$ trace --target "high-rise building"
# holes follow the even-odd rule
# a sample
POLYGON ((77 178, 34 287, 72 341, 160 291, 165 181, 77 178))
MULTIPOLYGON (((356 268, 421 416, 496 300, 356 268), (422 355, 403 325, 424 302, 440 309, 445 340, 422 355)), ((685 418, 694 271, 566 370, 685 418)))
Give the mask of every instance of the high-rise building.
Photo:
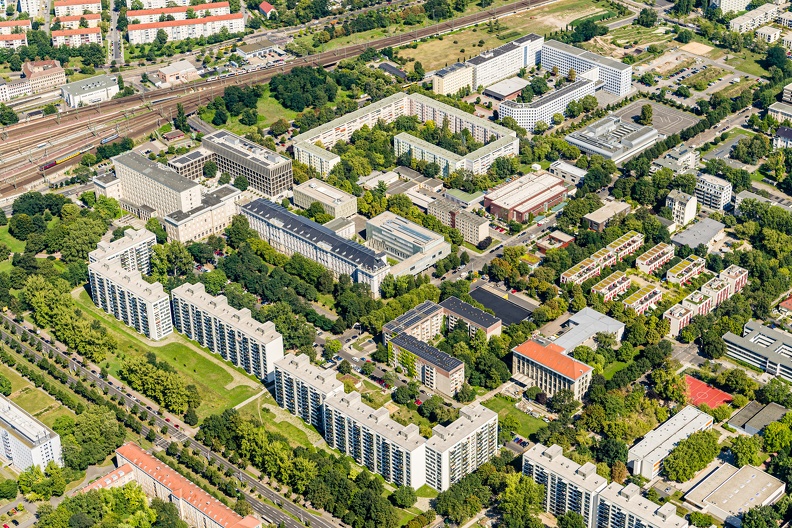
POLYGON ((552 123, 552 119, 555 114, 564 114, 568 105, 574 101, 579 101, 588 95, 594 96, 597 77, 592 80, 580 76, 575 81, 528 102, 518 102, 511 100, 502 101, 498 107, 499 116, 513 118, 519 126, 530 132, 536 128, 537 123, 542 122, 546 125, 552 123))
POLYGON ((275 371, 275 394, 277 403, 292 414, 298 416, 321 432, 324 432, 324 403, 326 399, 332 396, 345 394, 343 384, 336 377, 336 371, 332 369, 325 369, 312 365, 306 354, 294 355, 290 353, 274 363, 275 371))
POLYGON ((473 84, 473 77, 474 67, 470 64, 458 62, 435 72, 432 78, 433 93, 442 95, 454 95, 464 88, 471 88, 473 84))
POLYGON ((754 320, 750 320, 744 326, 742 336, 727 332, 723 337, 726 347, 726 354, 733 359, 745 362, 768 373, 772 376, 779 376, 788 381, 792 382, 792 340, 792 334, 781 330, 768 327, 754 320))
POLYGON ((502 320, 489 313, 459 299, 458 297, 450 296, 440 303, 447 318, 447 324, 449 331, 453 330, 459 323, 465 324, 471 337, 479 330, 483 332, 487 339, 495 335, 500 335, 502 330, 502 320))
POLYGON ((556 66, 561 75, 566 76, 571 68, 577 73, 581 74, 598 67, 598 79, 604 83, 604 90, 619 96, 624 96, 629 92, 632 86, 632 67, 617 60, 592 53, 583 49, 553 40, 543 43, 541 50, 541 64, 543 69, 551 70, 556 66))
POLYGON ((118 261, 123 269, 127 271, 138 271, 147 276, 150 272, 151 251, 156 242, 156 236, 151 232, 145 229, 138 230, 132 229, 127 229, 122 237, 117 240, 109 242, 100 241, 97 245, 97 249, 89 253, 88 257, 90 263, 97 262, 102 260, 111 261, 118 261))
POLYGON ((32 466, 37 466, 43 470, 51 462, 62 465, 61 441, 59 435, 4 396, 0 395, 0 445, 2 457, 9 461, 16 470, 23 471, 32 466))
POLYGON ((485 87, 507 78, 518 74, 522 68, 530 69, 536 66, 539 62, 544 41, 544 37, 534 34, 529 34, 512 41, 497 48, 483 52, 479 55, 468 60, 467 64, 474 66, 472 89, 477 90, 479 86, 485 87))
POLYGON ((449 397, 453 397, 463 385, 465 378, 465 366, 464 362, 410 335, 405 333, 393 337, 390 342, 394 349, 394 361, 405 368, 415 370, 411 375, 429 388, 449 397))
POLYGON ((688 522, 677 515, 676 507, 670 502, 660 506, 641 496, 641 490, 637 485, 630 483, 626 487, 614 482, 598 493, 598 503, 596 528, 622 528, 627 527, 660 528, 688 528, 688 522))
POLYGON ((732 187, 731 183, 721 178, 700 172, 697 176, 697 181, 695 191, 696 199, 704 206, 713 209, 723 210, 725 206, 731 202, 732 194, 732 187))
POLYGON ((666 207, 670 208, 673 221, 680 227, 684 226, 693 220, 696 216, 697 200, 695 196, 692 196, 677 189, 673 189, 668 194, 666 200, 666 207))

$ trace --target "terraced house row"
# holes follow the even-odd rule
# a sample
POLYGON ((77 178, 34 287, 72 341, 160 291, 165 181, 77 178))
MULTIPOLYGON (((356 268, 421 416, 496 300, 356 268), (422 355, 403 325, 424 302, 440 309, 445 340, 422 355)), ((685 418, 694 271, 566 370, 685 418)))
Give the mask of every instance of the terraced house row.
POLYGON ((629 231, 608 245, 604 248, 599 250, 563 273, 560 280, 562 284, 568 283, 581 284, 590 278, 600 275, 604 267, 614 265, 617 261, 621 261, 627 256, 635 252, 643 245, 644 235, 633 231, 629 231))

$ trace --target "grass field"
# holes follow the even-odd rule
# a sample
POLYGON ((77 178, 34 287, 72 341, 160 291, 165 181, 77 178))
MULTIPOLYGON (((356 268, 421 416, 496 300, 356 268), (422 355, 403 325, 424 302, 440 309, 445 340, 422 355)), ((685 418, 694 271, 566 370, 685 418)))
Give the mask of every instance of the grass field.
MULTIPOLYGON (((287 109, 278 103, 270 93, 268 84, 264 94, 258 101, 257 107, 258 117, 258 123, 254 126, 249 126, 241 124, 238 117, 229 116, 227 123, 221 127, 239 135, 244 135, 249 132, 255 131, 257 127, 263 128, 267 128, 275 121, 282 118, 290 121, 294 119, 298 113, 294 111, 287 109)), ((206 110, 201 113, 201 119, 211 124, 214 115, 214 110, 206 110)))
POLYGON ((745 90, 750 88, 754 83, 753 81, 744 79, 739 82, 728 86, 718 91, 717 93, 722 95, 727 98, 733 98, 737 96, 745 90))
POLYGON ((81 290, 76 299, 77 304, 88 316, 103 322, 118 341, 119 355, 108 354, 109 370, 111 374, 117 377, 125 354, 138 356, 150 351, 154 352, 160 360, 165 360, 175 368, 183 377, 186 383, 196 385, 203 401, 196 413, 202 418, 234 406, 246 400, 260 391, 262 386, 259 381, 198 346, 174 331, 162 345, 144 342, 139 335, 119 321, 95 307, 86 291, 81 290))
POLYGON ((764 55, 755 53, 748 50, 744 50, 739 53, 733 55, 729 53, 729 57, 726 61, 727 64, 742 72, 758 76, 766 76, 770 73, 759 63, 764 59, 764 55))
POLYGON ((496 396, 482 403, 484 406, 492 410, 497 412, 501 420, 507 416, 513 417, 519 425, 515 433, 525 438, 529 438, 534 433, 547 425, 541 420, 521 411, 514 406, 514 404, 504 397, 496 396))
POLYGON ((3 364, 0 364, 0 374, 9 379, 12 387, 11 400, 25 410, 50 427, 54 424, 55 420, 61 416, 75 416, 72 411, 58 402, 48 394, 42 390, 37 388, 11 368, 3 364))
POLYGON ((11 236, 8 232, 8 225, 0 227, 0 243, 5 243, 13 253, 24 252, 25 243, 24 241, 20 241, 11 236))
POLYGON ((621 370, 627 366, 627 364, 623 362, 616 361, 611 364, 604 370, 603 375, 606 380, 610 380, 617 372, 621 370))
POLYGON ((720 80, 728 71, 715 67, 708 67, 708 68, 682 81, 682 84, 699 91, 705 90, 708 86, 708 82, 720 80))
POLYGON ((311 426, 295 416, 287 415, 287 419, 279 419, 275 412, 281 411, 270 393, 266 392, 258 398, 239 408, 239 412, 242 417, 258 419, 268 432, 281 434, 289 439, 290 445, 308 447, 314 445, 308 436, 319 436, 318 432, 311 426))
POLYGON ((616 29, 604 36, 595 38, 585 44, 585 48, 593 52, 619 59, 627 55, 635 56, 637 62, 657 56, 646 51, 650 45, 656 45, 662 49, 666 49, 674 36, 670 31, 662 27, 647 28, 637 25, 628 25, 616 29), (637 48, 642 48, 641 53, 637 53, 637 48))

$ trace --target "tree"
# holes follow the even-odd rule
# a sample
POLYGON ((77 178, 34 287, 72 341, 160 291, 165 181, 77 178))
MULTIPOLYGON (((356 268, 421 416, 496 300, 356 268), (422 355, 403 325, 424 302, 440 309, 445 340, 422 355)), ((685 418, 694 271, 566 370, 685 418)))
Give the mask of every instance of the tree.
POLYGON ((1 374, 0 375, 0 394, 7 397, 11 394, 12 390, 12 386, 9 379, 1 374))
POLYGON ((741 467, 746 465, 757 466, 761 464, 763 460, 763 456, 761 452, 762 439, 758 436, 744 436, 740 435, 732 439, 732 443, 730 449, 734 457, 736 467, 741 467))
POLYGON ((0 499, 7 500, 15 499, 18 494, 18 485, 16 481, 12 479, 6 479, 0 481, 0 499))
POLYGON ((238 499, 234 505, 233 509, 235 513, 239 514, 239 515, 244 517, 252 514, 253 510, 250 504, 244 499, 238 499))
POLYGON ((549 127, 548 124, 543 121, 537 121, 535 124, 534 129, 534 133, 536 134, 540 134, 540 135, 547 131, 549 127))
POLYGON ((586 528, 586 522, 582 515, 574 511, 570 510, 559 516, 557 520, 557 524, 558 528, 586 528))
POLYGON ((554 125, 559 125, 564 122, 564 117, 562 113, 557 113, 552 116, 552 120, 554 125))
POLYGON ((702 335, 700 339, 701 349, 705 356, 712 359, 718 359, 724 356, 726 352, 726 346, 721 334, 714 329, 710 329, 702 335))
POLYGON ((415 61, 414 64, 413 69, 415 73, 419 80, 424 78, 425 74, 425 71, 420 61, 415 61))
POLYGON ((552 412, 554 412, 564 417, 571 417, 580 406, 580 402, 576 400, 573 392, 568 389, 562 389, 554 394, 547 402, 547 408, 552 412))
POLYGON ((628 446, 623 442, 614 438, 605 438, 598 443, 596 450, 596 454, 597 460, 601 460, 611 466, 615 465, 617 461, 626 464, 628 456, 628 446))
POLYGON ((361 369, 361 373, 366 376, 370 376, 374 371, 375 370, 375 366, 373 362, 367 361, 362 364, 361 369))
POLYGON ((662 367, 652 371, 650 375, 652 381, 655 385, 655 391, 666 400, 673 401, 679 403, 685 403, 687 398, 687 385, 683 375, 677 373, 679 366, 678 362, 671 360, 667 360, 662 367))
POLYGON ((617 460, 613 465, 611 469, 611 479, 616 482, 622 485, 629 475, 626 466, 621 460, 617 460))
POLYGON ((765 61, 768 68, 775 66, 781 70, 786 71, 786 67, 788 63, 789 59, 787 58, 786 51, 783 47, 776 45, 768 48, 765 61))
POLYGON ((766 506, 759 506, 751 509, 744 513, 742 520, 742 524, 743 528, 777 528, 778 515, 772 505, 768 505, 766 506))
POLYGON ((164 46, 166 43, 168 39, 167 33, 163 29, 159 29, 156 34, 155 41, 155 43, 159 45, 160 46, 164 46))
POLYGON ((237 215, 232 218, 231 225, 226 229, 225 233, 227 237, 228 243, 232 248, 238 248, 244 242, 252 238, 258 238, 257 234, 254 230, 250 228, 247 218, 241 215, 237 215))
POLYGON ((787 424, 779 422, 772 422, 766 426, 763 432, 764 438, 764 447, 766 451, 773 453, 778 452, 789 447, 792 443, 792 431, 787 424))
POLYGON ((714 524, 714 520, 711 515, 698 512, 691 512, 689 516, 690 523, 698 528, 708 528, 714 524))
POLYGON ((189 407, 187 411, 184 416, 184 420, 187 425, 194 426, 198 424, 198 417, 196 412, 193 407, 189 407))
POLYGON ((351 373, 352 369, 351 365, 347 360, 343 360, 338 366, 338 371, 342 374, 347 375, 351 373))
POLYGON ((233 182, 233 186, 241 191, 245 191, 248 187, 249 183, 247 179, 244 175, 238 175, 233 182))
POLYGON ((249 108, 244 110, 240 116, 239 120, 241 124, 248 126, 255 126, 258 122, 258 114, 256 109, 249 108))
POLYGON ((289 122, 282 118, 273 122, 270 126, 270 133, 277 137, 284 134, 289 131, 290 126, 289 122))
POLYGON ((167 234, 160 222, 156 217, 151 217, 146 223, 145 228, 156 235, 157 243, 160 244, 164 244, 167 239, 167 234))
POLYGON ((666 477, 677 482, 685 482, 691 479, 699 471, 708 465, 717 455, 720 449, 717 442, 717 433, 710 431, 699 431, 684 440, 680 441, 664 461, 664 470, 666 477))
POLYGON ((409 486, 399 486, 390 496, 391 502, 398 507, 404 509, 412 507, 417 502, 417 496, 415 490, 409 486))
POLYGON ((649 28, 653 27, 657 23, 658 17, 657 13, 654 9, 650 8, 645 8, 640 11, 638 16, 635 21, 636 24, 649 28))
POLYGON ((638 123, 647 126, 651 126, 653 119, 653 109, 651 104, 646 104, 641 107, 641 113, 638 119, 638 123))

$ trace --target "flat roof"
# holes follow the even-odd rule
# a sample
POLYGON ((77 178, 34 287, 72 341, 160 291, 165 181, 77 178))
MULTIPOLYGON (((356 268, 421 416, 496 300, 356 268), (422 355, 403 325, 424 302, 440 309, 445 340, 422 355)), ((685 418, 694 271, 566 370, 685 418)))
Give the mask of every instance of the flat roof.
POLYGON ((488 87, 484 91, 484 95, 492 95, 498 98, 504 98, 516 92, 520 91, 530 84, 530 81, 517 77, 512 77, 498 82, 488 87))
POLYGON ((299 354, 287 353, 280 359, 273 364, 275 368, 286 372, 294 377, 303 381, 326 395, 336 392, 343 391, 343 383, 336 376, 337 372, 333 369, 324 369, 311 363, 310 358, 305 354, 299 354))
POLYGON ((632 70, 631 66, 611 58, 602 56, 555 40, 549 40, 544 42, 543 46, 555 49, 575 56, 581 59, 589 61, 599 66, 615 69, 621 71, 628 70, 632 70))
POLYGON ((126 229, 122 237, 114 241, 105 242, 101 241, 97 244, 97 248, 89 253, 89 260, 100 260, 125 251, 135 246, 145 243, 149 243, 153 246, 156 242, 156 236, 151 232, 145 229, 136 230, 134 229, 126 229))
POLYGON ((397 334, 403 332, 405 329, 410 328, 424 320, 437 314, 442 312, 442 307, 432 301, 428 300, 409 310, 395 319, 384 324, 381 330, 385 333, 397 334))
POLYGON ((465 302, 454 296, 450 296, 440 303, 443 308, 463 318, 468 320, 481 327, 489 328, 502 322, 501 320, 493 315, 465 302))
POLYGON ((619 201, 606 202, 607 203, 598 209, 584 216, 583 218, 594 223, 602 223, 607 221, 618 214, 626 213, 630 211, 631 207, 628 203, 619 201))
POLYGON ((315 198, 315 201, 326 204, 341 204, 352 200, 356 200, 356 197, 324 182, 314 178, 312 178, 307 181, 293 188, 293 192, 300 192, 306 194, 311 198, 315 198))
POLYGON ((598 292, 608 290, 614 283, 626 280, 630 283, 630 280, 624 272, 617 270, 596 284, 592 287, 592 291, 598 292))
POLYGON ((508 293, 505 297, 497 294, 484 287, 479 287, 472 290, 470 294, 472 298, 486 307, 494 311, 495 313, 502 321, 506 325, 520 322, 531 316, 532 310, 525 306, 517 304, 510 299, 508 293))
MULTIPOLYGON (((62 90, 73 96, 80 96, 100 91, 104 91, 107 87, 113 85, 118 86, 117 76, 113 75, 100 75, 77 81, 65 84, 60 87, 62 90)), ((98 30, 100 28, 93 28, 98 30)))
POLYGON ((587 174, 587 170, 578 167, 563 160, 557 160, 550 165, 550 168, 557 168, 563 171, 574 175, 583 178, 587 174))
POLYGON ((430 230, 393 213, 389 211, 385 211, 379 215, 366 221, 367 226, 373 226, 378 228, 384 232, 390 234, 398 239, 404 240, 413 245, 423 248, 438 241, 444 240, 443 235, 430 230))
POLYGON ((764 326, 754 320, 750 320, 744 326, 743 336, 739 336, 727 331, 723 338, 727 345, 727 350, 730 345, 746 349, 775 363, 792 369, 792 334, 764 326))
POLYGON ((564 185, 563 180, 544 171, 540 171, 522 176, 490 192, 486 197, 492 204, 504 209, 511 209, 519 205, 536 197, 549 189, 560 186, 566 189, 564 185))
POLYGON ((446 189, 444 192, 446 196, 450 196, 466 203, 471 203, 481 199, 482 196, 484 196, 483 192, 479 191, 473 193, 469 193, 464 191, 460 189, 446 189))
POLYGON ((597 474, 595 465, 589 461, 581 465, 564 456, 562 447, 556 444, 548 447, 538 442, 523 454, 523 461, 528 460, 561 476, 564 481, 571 482, 577 487, 592 492, 596 492, 608 485, 608 479, 597 474))
POLYGON ((725 224, 716 221, 710 218, 705 218, 693 224, 683 231, 672 236, 672 241, 679 245, 685 245, 694 248, 701 244, 708 244, 720 233, 726 228, 725 224))
POLYGON ((195 66, 187 60, 182 60, 173 63, 167 66, 160 68, 159 71, 166 75, 168 75, 185 72, 185 71, 196 70, 195 66))
POLYGON ((653 259, 663 253, 668 251, 669 247, 673 249, 672 245, 660 242, 653 247, 636 258, 636 263, 641 262, 647 262, 653 259))
POLYGON ((568 93, 573 92, 586 85, 595 82, 581 77, 571 83, 567 84, 560 88, 549 92, 527 103, 519 103, 515 101, 504 101, 499 104, 517 108, 540 108, 557 100, 566 97, 568 93))
POLYGON ((400 334, 392 338, 391 343, 411 353, 425 361, 447 372, 451 372, 463 366, 464 362, 421 341, 408 334, 400 334))
POLYGON ((237 47, 236 49, 246 54, 253 53, 270 49, 277 45, 271 41, 267 39, 263 39, 256 42, 242 45, 237 47))
POLYGON ((738 469, 728 463, 724 463, 704 478, 685 495, 685 500, 704 507, 711 506, 729 516, 737 517, 752 508, 774 502, 783 494, 785 487, 784 482, 753 466, 746 465, 738 469))
POLYGON ((476 433, 488 423, 494 420, 497 424, 498 417, 497 413, 485 407, 479 403, 473 403, 463 407, 459 411, 459 418, 446 426, 438 425, 433 428, 433 435, 426 443, 426 448, 442 453, 453 447, 458 443, 476 433))
POLYGON ((587 307, 582 310, 572 315, 568 322, 572 325, 570 329, 553 342, 554 344, 570 352, 589 339, 594 337, 598 333, 607 333, 615 336, 624 330, 625 325, 621 322, 597 311, 589 307, 587 307))
POLYGON ((203 148, 210 146, 224 147, 230 150, 236 155, 246 159, 248 161, 259 164, 266 168, 270 168, 285 163, 289 163, 292 161, 287 158, 258 144, 230 132, 220 129, 204 136, 202 142, 203 148))
POLYGON ((532 33, 514 40, 499 47, 483 52, 479 55, 468 60, 467 64, 479 65, 483 64, 515 49, 521 44, 535 41, 544 38, 540 36, 532 33))
POLYGON ((689 267, 690 268, 696 267, 704 265, 704 259, 696 255, 690 255, 673 266, 668 270, 667 274, 676 276, 681 274, 684 272, 689 271, 689 267))
POLYGON ((647 434, 629 450, 628 459, 646 459, 657 450, 661 451, 660 460, 666 456, 678 442, 688 437, 692 434, 707 427, 707 425, 712 423, 713 418, 690 404, 647 434))
POLYGON ((549 369, 570 380, 575 381, 592 370, 592 367, 564 354, 565 350, 554 343, 535 340, 529 340, 514 348, 513 352, 525 357, 549 369))
POLYGON ((660 291, 657 287, 651 284, 647 284, 642 287, 637 291, 633 293, 625 299, 623 300, 624 304, 629 306, 641 300, 650 294, 654 291, 660 291))
POLYGON ((30 447, 34 447, 42 444, 57 436, 57 434, 40 421, 6 397, 0 394, 0 427, 12 434, 23 443, 30 447))
POLYGON ((183 192, 197 187, 200 188, 199 184, 180 175, 174 170, 167 166, 151 160, 139 153, 134 151, 129 151, 110 158, 114 164, 120 164, 125 166, 132 170, 145 176, 159 184, 164 186, 176 192, 183 192))
POLYGON ((600 492, 601 499, 613 504, 644 521, 640 524, 660 528, 685 528, 689 526, 688 521, 678 516, 675 504, 667 503, 661 506, 643 497, 640 488, 632 482, 626 486, 613 482, 600 492))
POLYGON ((771 403, 764 405, 754 400, 744 407, 727 422, 733 427, 743 428, 749 426, 756 430, 760 430, 773 422, 780 420, 787 413, 787 409, 775 403, 771 403))
POLYGON ((163 286, 160 282, 149 283, 145 281, 139 271, 127 271, 123 268, 118 260, 103 260, 98 262, 89 263, 88 269, 100 275, 115 284, 123 287, 132 292, 138 297, 143 299, 148 302, 154 303, 165 299, 169 300, 169 296, 164 290, 163 286))
POLYGON ((473 68, 468 64, 458 62, 451 65, 445 67, 435 72, 434 75, 438 77, 444 77, 461 69, 473 68))

